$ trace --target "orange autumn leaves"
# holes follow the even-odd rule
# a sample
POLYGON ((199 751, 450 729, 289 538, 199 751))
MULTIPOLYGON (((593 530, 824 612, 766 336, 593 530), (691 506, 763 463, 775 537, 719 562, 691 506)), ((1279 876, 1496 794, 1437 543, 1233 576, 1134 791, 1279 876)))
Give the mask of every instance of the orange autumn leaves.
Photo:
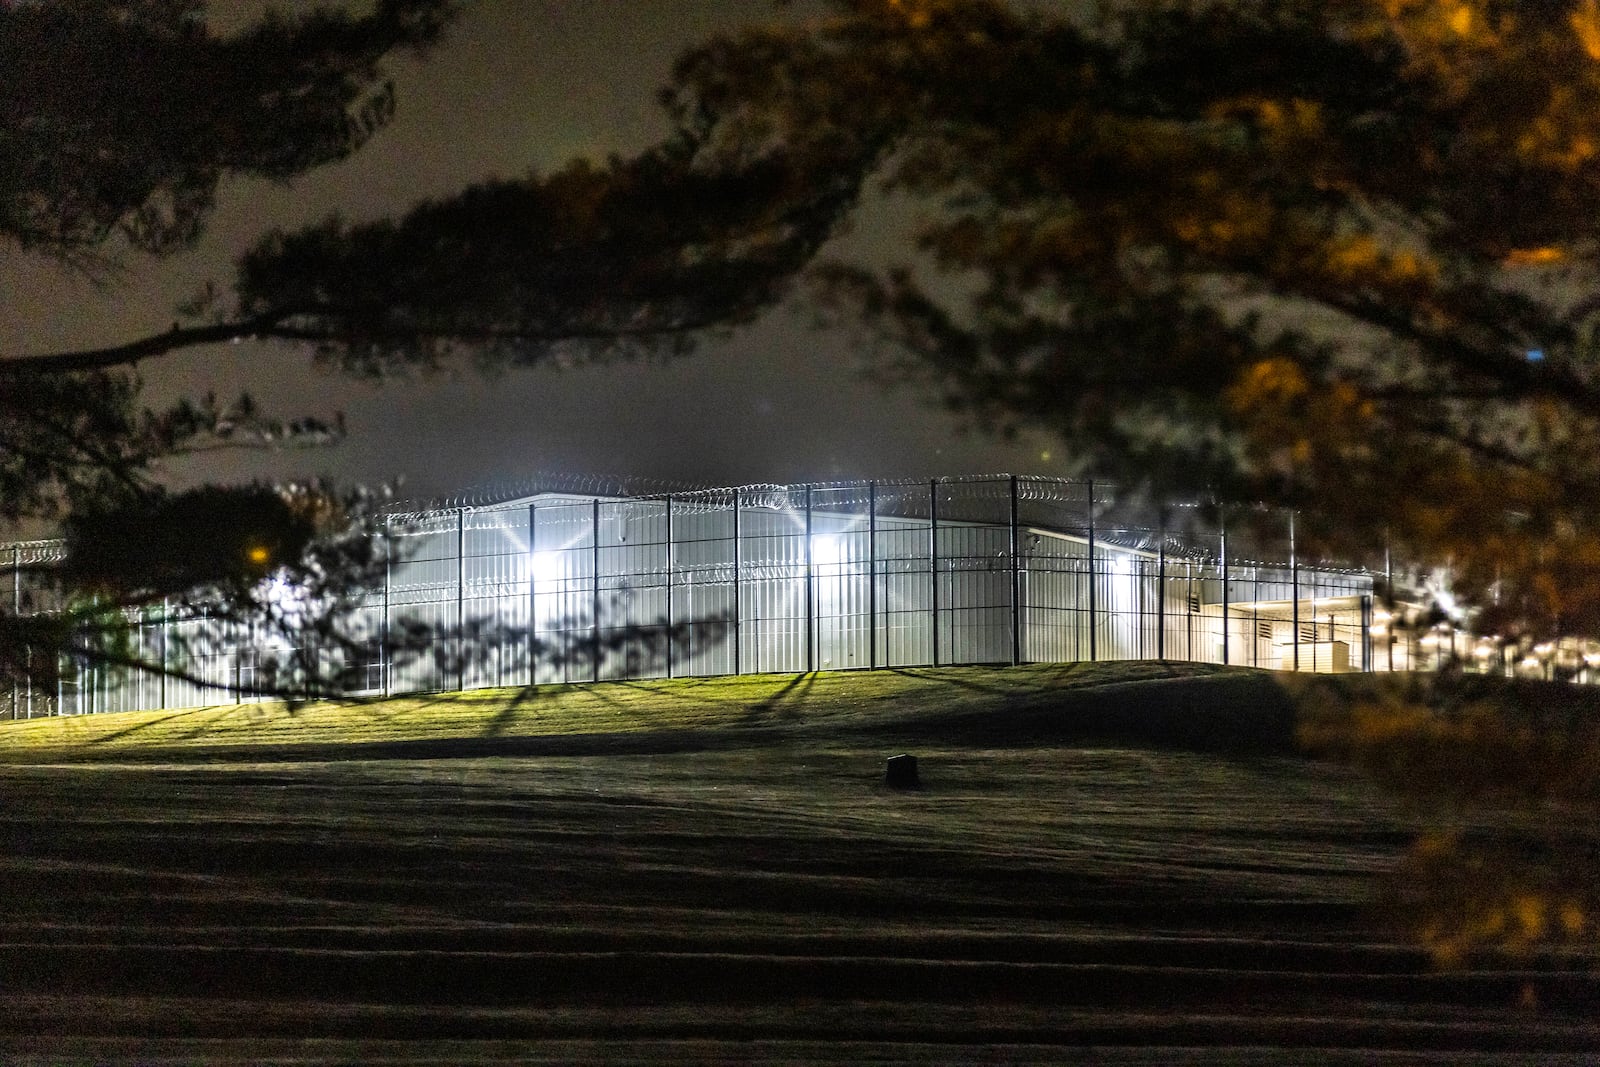
POLYGON ((1358 693, 1313 681, 1302 693, 1298 741, 1310 755, 1352 764, 1419 805, 1435 826, 1418 837, 1376 903, 1381 915, 1426 948, 1439 966, 1460 967, 1482 952, 1522 955, 1550 947, 1600 947, 1600 887, 1588 841, 1570 828, 1591 826, 1600 809, 1600 725, 1583 693, 1546 685, 1465 678, 1377 679, 1358 693), (1486 816, 1517 832, 1489 836, 1464 830, 1486 816))

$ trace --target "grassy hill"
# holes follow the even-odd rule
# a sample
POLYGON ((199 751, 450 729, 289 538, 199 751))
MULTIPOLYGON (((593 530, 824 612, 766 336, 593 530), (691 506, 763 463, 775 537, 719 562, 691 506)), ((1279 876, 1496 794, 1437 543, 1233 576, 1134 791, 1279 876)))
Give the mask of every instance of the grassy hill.
POLYGON ((7 1063, 1036 1062, 1585 1063, 1599 1051, 1600 984, 1587 957, 1543 950, 1506 965, 1441 970, 1373 905, 1427 819, 1412 805, 1344 765, 1305 759, 1294 740, 1301 693, 1260 672, 1142 663, 749 677, 481 692, 295 711, 248 706, 0 724, 0 983, 0 1060, 7 1063), (883 758, 903 750, 919 755, 923 788, 900 792, 883 786, 883 758))
POLYGON ((0 759, 14 762, 178 759, 459 755, 608 749, 641 745, 741 745, 769 740, 802 730, 918 736, 932 733, 996 744, 1025 744, 1043 740, 1118 740, 1226 751, 1293 752, 1293 717, 1289 696, 1264 672, 1231 671, 1207 665, 1130 662, 987 668, 942 668, 658 680, 435 694, 362 704, 314 704, 291 712, 279 705, 233 704, 207 708, 0 722, 0 759))

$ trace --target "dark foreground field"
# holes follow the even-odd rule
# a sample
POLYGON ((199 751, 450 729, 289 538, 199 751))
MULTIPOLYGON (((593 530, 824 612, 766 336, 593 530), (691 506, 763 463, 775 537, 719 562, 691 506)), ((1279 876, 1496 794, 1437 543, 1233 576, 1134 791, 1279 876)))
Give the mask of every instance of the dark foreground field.
POLYGON ((1413 816, 1355 772, 1295 755, 1289 702, 1264 675, 1138 667, 945 671, 598 686, 557 696, 508 693, 296 714, 229 709, 0 726, 0 1061, 7 1063, 496 1063, 563 1062, 1593 1063, 1600 1054, 1600 979, 1589 961, 1546 954, 1498 967, 1441 971, 1391 933, 1367 902, 1413 840, 1413 816), (897 793, 882 787, 882 758, 900 750, 920 756, 924 789, 897 793))

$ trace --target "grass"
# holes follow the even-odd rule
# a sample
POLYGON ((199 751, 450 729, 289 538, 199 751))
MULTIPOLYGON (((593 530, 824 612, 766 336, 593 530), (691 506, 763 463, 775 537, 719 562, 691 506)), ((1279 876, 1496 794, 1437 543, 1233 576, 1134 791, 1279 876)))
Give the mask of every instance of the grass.
MULTIPOLYGON (((623 682, 436 694, 371 703, 307 705, 291 713, 279 704, 241 704, 192 709, 39 719, 0 723, 0 760, 14 762, 181 758, 188 752, 210 757, 231 750, 238 754, 395 752, 509 753, 519 740, 709 731, 746 741, 737 731, 795 729, 893 730, 896 723, 913 723, 912 732, 936 722, 953 731, 979 714, 1005 713, 1005 720, 977 726, 993 740, 1023 740, 1080 692, 1097 694, 1081 706, 1073 728, 1082 735, 1144 735, 1149 741, 1288 750, 1292 714, 1282 693, 1262 675, 1248 676, 1199 664, 1111 663, 990 668, 916 669, 623 682), (1103 695, 1107 685, 1129 688, 1127 708, 1109 707, 1103 695), (1180 678, 1198 683, 1173 703, 1160 686, 1180 678)), ((1050 721, 1048 731, 1059 732, 1067 724, 1050 721)))
POLYGON ((1600 983, 1584 960, 1538 951, 1513 966, 1440 971, 1370 908, 1424 822, 1410 805, 1341 764, 1308 761, 1295 750, 1296 697, 1267 674, 1147 663, 754 677, 474 693, 342 708, 231 708, 0 724, 0 989, 0 1060, 8 1063, 1013 1062, 1106 1062, 1593 1062, 1600 983), (917 753, 925 787, 901 793, 881 784, 885 755, 917 753))

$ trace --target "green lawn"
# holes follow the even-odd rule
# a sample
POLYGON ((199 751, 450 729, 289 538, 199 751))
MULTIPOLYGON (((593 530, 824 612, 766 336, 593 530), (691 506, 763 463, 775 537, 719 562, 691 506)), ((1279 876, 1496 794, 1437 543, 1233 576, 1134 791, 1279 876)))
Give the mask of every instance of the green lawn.
POLYGON ((347 707, 209 709, 0 724, 0 927, 0 1063, 1033 1062, 1593 1063, 1600 984, 1587 960, 1545 952, 1506 966, 1438 971, 1370 905, 1421 824, 1415 811, 1352 770, 1296 753, 1294 701, 1268 674, 1153 663, 754 677, 470 693, 347 707), (919 755, 924 788, 900 793, 882 785, 883 758, 901 750, 919 755))
MULTIPOLYGON (((920 725, 984 709, 1009 711, 1014 718, 997 729, 1016 729, 1018 715, 1035 717, 1068 694, 1101 690, 1106 686, 1194 679, 1223 687, 1238 687, 1242 677, 1205 665, 1116 663, 988 668, 917 669, 625 682, 447 693, 355 704, 316 704, 289 711, 280 705, 230 704, 204 708, 0 722, 0 759, 13 761, 147 759, 156 753, 183 759, 183 749, 215 750, 239 746, 285 750, 305 746, 346 746, 548 738, 647 732, 888 726, 901 719, 920 725)), ((1219 722, 1219 743, 1260 744, 1262 722, 1253 719, 1242 733, 1219 722)), ((1202 713, 1219 720, 1230 713, 1223 700, 1212 700, 1202 713)), ((1251 700, 1283 700, 1274 686, 1262 685, 1251 700)), ((1265 743, 1287 744, 1282 730, 1265 743)))

